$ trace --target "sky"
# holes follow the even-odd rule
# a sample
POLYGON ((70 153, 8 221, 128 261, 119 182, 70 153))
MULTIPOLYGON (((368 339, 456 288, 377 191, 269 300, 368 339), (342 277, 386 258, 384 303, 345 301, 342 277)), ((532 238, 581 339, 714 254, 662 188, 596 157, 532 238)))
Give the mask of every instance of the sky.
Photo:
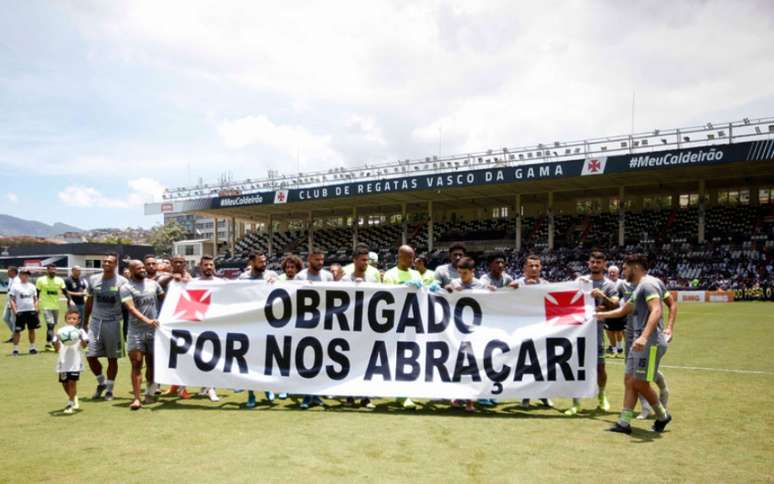
POLYGON ((161 217, 143 216, 143 202, 159 200, 164 188, 214 181, 226 173, 236 179, 264 177, 269 169, 289 173, 378 162, 630 133, 633 95, 635 132, 774 115, 774 1, 684 1, 666 2, 562 1, 529 2, 495 1, 296 2, 135 0, 131 2, 0 0, 0 191, 0 212, 48 223, 61 222, 84 228, 153 226, 161 217))

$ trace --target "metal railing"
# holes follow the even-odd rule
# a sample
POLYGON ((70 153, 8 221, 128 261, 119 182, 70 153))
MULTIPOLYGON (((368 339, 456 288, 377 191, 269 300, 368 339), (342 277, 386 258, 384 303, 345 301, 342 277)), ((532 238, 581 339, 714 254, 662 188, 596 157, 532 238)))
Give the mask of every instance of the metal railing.
POLYGON ((396 178, 418 174, 441 174, 462 169, 485 168, 525 165, 590 157, 651 152, 673 148, 679 149, 700 146, 707 146, 774 137, 774 116, 736 121, 662 130, 658 129, 630 134, 563 142, 553 142, 513 148, 506 147, 478 152, 445 156, 430 156, 419 159, 363 165, 355 168, 339 168, 294 174, 276 175, 269 177, 232 182, 166 189, 164 193, 163 200, 178 200, 217 197, 221 192, 237 191, 241 194, 247 194, 284 189, 309 188, 327 184, 396 178))

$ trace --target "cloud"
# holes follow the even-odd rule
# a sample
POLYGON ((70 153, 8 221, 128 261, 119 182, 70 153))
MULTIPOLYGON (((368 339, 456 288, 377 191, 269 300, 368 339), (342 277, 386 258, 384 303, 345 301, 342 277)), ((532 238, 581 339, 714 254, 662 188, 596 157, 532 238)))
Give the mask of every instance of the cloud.
POLYGON ((97 206, 103 208, 128 208, 128 203, 121 200, 108 198, 101 194, 97 189, 90 187, 72 185, 67 187, 62 191, 58 193, 59 199, 64 203, 69 206, 86 208, 97 206))
POLYGON ((346 124, 347 127, 354 132, 362 135, 364 139, 382 146, 387 145, 381 129, 375 120, 372 116, 365 116, 357 114, 352 114, 346 124))
POLYGON ((291 159, 299 157, 299 161, 308 161, 328 163, 340 162, 342 156, 331 147, 331 136, 314 134, 301 126, 283 125, 275 124, 264 115, 248 116, 232 120, 225 120, 218 125, 217 132, 225 146, 231 149, 240 149, 255 145, 269 149, 291 159))
POLYGON ((126 198, 116 198, 103 195, 100 191, 93 187, 76 185, 71 185, 58 193, 58 199, 68 206, 86 208, 92 207, 125 209, 142 206, 145 202, 159 201, 165 188, 158 181, 148 178, 139 178, 128 181, 129 192, 126 198))
POLYGON ((10 192, 6 194, 6 199, 7 199, 9 203, 16 205, 19 201, 18 196, 16 193, 10 192))
POLYGON ((129 205, 138 206, 148 202, 161 201, 165 188, 161 183, 154 179, 148 178, 139 178, 128 181, 128 185, 130 189, 128 200, 129 205))
MULTIPOLYGON (((583 2, 441 1, 420 2, 344 0, 333 8, 326 2, 272 3, 234 0, 223 5, 201 0, 138 0, 130 2, 59 2, 44 11, 25 1, 10 16, 0 17, 3 34, 0 86, 4 114, 0 118, 0 170, 31 186, 43 176, 68 180, 62 196, 71 203, 135 206, 159 187, 126 185, 129 178, 150 177, 169 187, 214 181, 226 171, 236 179, 260 177, 269 169, 287 173, 442 154, 463 153, 625 133, 631 129, 632 92, 636 93, 635 131, 772 115, 774 105, 774 60, 769 47, 774 41, 771 1, 727 2, 719 0, 676 2, 665 10, 646 3, 583 2), (28 33, 46 32, 45 41, 28 33)), ((58 190, 37 197, 41 203, 55 204, 58 190)), ((17 210, 33 210, 26 197, 17 210)), ((7 181, 4 192, 18 189, 7 181)))

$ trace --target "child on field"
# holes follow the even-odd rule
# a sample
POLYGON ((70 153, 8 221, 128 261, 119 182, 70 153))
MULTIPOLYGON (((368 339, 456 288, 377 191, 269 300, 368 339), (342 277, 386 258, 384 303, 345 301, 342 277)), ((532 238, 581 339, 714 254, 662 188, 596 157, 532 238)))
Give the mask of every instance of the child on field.
POLYGON ((60 382, 69 399, 64 410, 64 414, 72 414, 74 410, 79 410, 79 405, 76 386, 83 367, 81 349, 87 347, 88 335, 84 330, 79 328, 80 324, 80 312, 76 309, 69 309, 65 315, 65 325, 56 332, 53 341, 55 349, 58 353, 56 368, 60 382))

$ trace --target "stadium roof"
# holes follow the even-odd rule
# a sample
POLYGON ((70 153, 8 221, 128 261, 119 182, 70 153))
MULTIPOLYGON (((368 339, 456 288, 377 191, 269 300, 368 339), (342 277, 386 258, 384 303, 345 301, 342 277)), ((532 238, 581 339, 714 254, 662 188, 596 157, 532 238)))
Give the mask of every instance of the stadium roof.
POLYGON ((630 193, 638 186, 668 185, 673 187, 681 184, 695 190, 697 180, 713 181, 721 179, 774 177, 774 117, 761 120, 744 120, 738 123, 672 130, 667 134, 657 130, 647 135, 661 140, 660 150, 644 135, 607 138, 604 145, 591 149, 592 142, 584 142, 586 155, 579 155, 567 144, 557 143, 548 150, 541 150, 542 158, 530 156, 531 160, 512 160, 525 153, 503 149, 503 155, 486 158, 469 155, 454 162, 427 162, 432 168, 380 174, 355 181, 335 180, 312 185, 252 192, 231 191, 221 192, 221 196, 181 199, 146 205, 146 214, 192 212, 213 216, 252 219, 268 215, 290 216, 309 212, 337 214, 351 214, 353 207, 370 208, 421 205, 425 208, 428 201, 438 202, 439 207, 474 206, 483 198, 489 207, 500 199, 504 205, 512 205, 515 193, 527 196, 540 193, 602 190, 625 185, 630 193), (618 147, 608 150, 607 145, 618 147))

